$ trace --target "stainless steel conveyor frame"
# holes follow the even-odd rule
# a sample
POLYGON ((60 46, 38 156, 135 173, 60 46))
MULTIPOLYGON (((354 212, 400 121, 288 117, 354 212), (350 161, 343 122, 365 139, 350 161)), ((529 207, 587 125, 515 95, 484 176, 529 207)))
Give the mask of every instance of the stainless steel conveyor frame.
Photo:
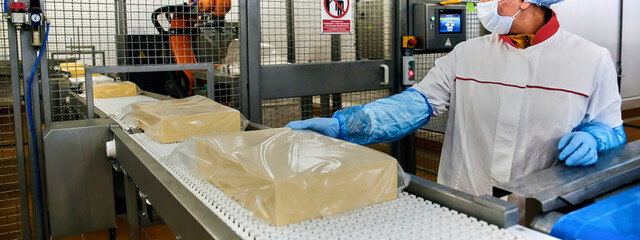
MULTIPOLYGON (((153 204, 154 208, 177 236, 181 239, 238 239, 242 238, 230 226, 217 215, 200 199, 170 172, 124 129, 110 120, 108 115, 97 108, 95 112, 99 119, 93 120, 79 120, 83 122, 74 128, 73 121, 60 126, 67 134, 81 134, 88 126, 97 125, 107 128, 105 139, 115 139, 117 159, 112 159, 116 167, 124 173, 124 186, 126 198, 127 218, 131 231, 131 239, 139 238, 138 190, 144 193, 146 198, 153 204)), ((476 197, 412 175, 410 184, 405 191, 416 196, 456 211, 470 217, 487 222, 501 228, 508 228, 517 225, 518 217, 517 205, 492 196, 476 197)), ((62 141, 49 141, 46 147, 54 152, 58 144, 67 144, 62 141)), ((251 123, 247 131, 267 128, 257 124, 251 123)), ((158 99, 166 99, 167 97, 154 94, 143 93, 147 96, 158 99)), ((48 161, 57 163, 58 159, 47 158, 48 161)), ((56 154, 60 158, 64 158, 64 154, 56 154)), ((95 149, 105 149, 101 147, 95 149)))
MULTIPOLYGON (((112 125, 110 129, 116 142, 117 158, 120 168, 125 174, 125 187, 127 206, 127 216, 131 229, 132 240, 139 234, 137 200, 137 189, 145 193, 163 219, 177 235, 183 239, 239 239, 238 235, 195 196, 156 160, 135 141, 131 138, 130 134, 117 125, 112 125)), ((433 202, 502 228, 507 228, 517 225, 518 217, 517 205, 491 196, 476 197, 412 175, 410 184, 405 191, 433 202)), ((251 122, 247 131, 267 128, 251 122)), ((108 115, 96 108, 96 113, 102 118, 108 118, 108 115)), ((161 99, 166 97, 153 94, 147 94, 152 97, 161 99)))

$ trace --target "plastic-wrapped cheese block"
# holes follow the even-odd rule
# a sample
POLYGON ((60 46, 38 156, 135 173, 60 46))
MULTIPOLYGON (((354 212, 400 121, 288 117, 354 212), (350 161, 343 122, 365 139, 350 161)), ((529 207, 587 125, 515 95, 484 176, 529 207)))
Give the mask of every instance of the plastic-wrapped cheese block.
POLYGON ((96 82, 93 87, 94 98, 98 99, 105 98, 125 97, 130 96, 137 96, 137 87, 134 83, 130 82, 96 82))
POLYGON ((131 105, 131 110, 130 117, 134 118, 137 126, 144 130, 146 135, 157 142, 164 143, 170 143, 179 142, 184 140, 191 136, 205 134, 241 131, 246 124, 243 121, 239 111, 216 102, 208 98, 200 96, 193 96, 188 98, 171 100, 150 102, 139 102, 131 105))
POLYGON ((182 143, 164 160, 185 165, 192 174, 211 183, 255 214, 276 226, 286 225, 355 209, 395 199, 397 195, 397 161, 388 155, 369 148, 325 136, 314 132, 281 128, 264 130, 210 135, 195 136, 182 143))

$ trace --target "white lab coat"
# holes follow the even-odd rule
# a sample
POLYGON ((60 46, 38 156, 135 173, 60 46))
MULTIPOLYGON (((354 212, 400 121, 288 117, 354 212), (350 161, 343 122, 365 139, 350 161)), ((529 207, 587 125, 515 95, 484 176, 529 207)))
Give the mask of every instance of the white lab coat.
POLYGON ((557 146, 559 139, 581 123, 595 121, 614 127, 622 125, 620 108, 621 102, 617 87, 617 76, 615 67, 608 50, 563 30, 554 16, 537 34, 536 44, 525 49, 518 49, 504 36, 494 34, 469 40, 460 44, 449 54, 436 60, 435 65, 424 79, 413 87, 427 96, 436 116, 449 111, 449 113, 437 182, 475 195, 491 194, 491 187, 498 183, 512 180, 552 166, 556 163, 558 156, 557 146))

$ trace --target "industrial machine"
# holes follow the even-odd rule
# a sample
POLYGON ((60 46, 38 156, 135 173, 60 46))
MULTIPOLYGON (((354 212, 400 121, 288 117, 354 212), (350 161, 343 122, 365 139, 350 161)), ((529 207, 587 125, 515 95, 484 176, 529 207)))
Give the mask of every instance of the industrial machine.
MULTIPOLYGON (((109 116, 125 105, 139 101, 153 101, 167 98, 151 93, 145 93, 139 96, 116 99, 96 99, 94 103, 97 119, 54 124, 45 137, 45 150, 54 149, 47 154, 48 161, 57 163, 67 161, 77 167, 96 167, 79 163, 89 163, 80 159, 105 159, 95 154, 104 151, 104 142, 114 138, 115 143, 111 145, 113 167, 124 174, 128 213, 138 213, 140 205, 138 201, 149 201, 178 236, 185 239, 274 239, 289 238, 304 239, 312 237, 328 238, 339 236, 349 236, 353 238, 390 238, 400 236, 404 238, 465 238, 481 232, 484 237, 504 239, 552 239, 547 236, 517 224, 520 217, 516 204, 503 201, 497 197, 514 194, 526 200, 525 226, 544 232, 549 233, 564 214, 579 210, 590 204, 638 186, 640 182, 640 142, 635 142, 601 153, 599 162, 594 167, 578 168, 561 165, 494 187, 494 196, 474 196, 413 176, 410 185, 396 200, 355 211, 284 227, 274 227, 251 216, 249 212, 212 185, 195 177, 181 166, 162 161, 175 148, 177 144, 161 144, 151 140, 125 123, 112 120, 109 116), (64 149, 61 145, 70 146, 69 141, 60 141, 81 132, 88 133, 75 140, 73 145, 88 144, 85 151, 72 158, 53 150, 64 149)), ((64 204, 64 191, 49 187, 51 205, 64 204)), ((127 214, 134 238, 139 225, 139 214, 127 214)), ((65 174, 65 179, 73 179, 86 171, 76 171, 65 174)), ((265 129, 260 124, 251 123, 248 130, 265 129)), ((93 181, 111 177, 93 174, 93 181)), ((63 176, 51 176, 50 184, 63 176)), ((75 186, 86 186, 86 182, 76 181, 75 186)), ((57 209, 51 212, 52 218, 61 212, 57 209)), ((50 165, 51 170, 61 165, 50 165)), ((103 205, 109 202, 97 201, 103 205)), ((71 208, 65 213, 72 213, 71 208)))
MULTIPOLYGON (((159 35, 129 35, 127 50, 129 64, 180 64, 213 63, 218 67, 227 54, 229 43, 238 36, 238 22, 229 22, 224 18, 231 9, 231 0, 199 0, 177 5, 164 6, 157 9, 151 14, 151 20, 159 35)), ((144 75, 130 72, 129 78, 144 90, 153 91, 158 93, 169 94, 176 97, 184 97, 198 93, 206 93, 207 80, 193 75, 194 71, 163 72, 148 73, 144 75), (156 78, 167 79, 164 83, 159 83, 156 78)), ((229 89, 228 84, 220 81, 216 81, 214 89, 229 89)), ((231 102, 227 99, 218 98, 217 101, 225 103, 231 102)), ((220 93, 219 96, 227 96, 231 94, 220 93)))
POLYGON ((451 50, 457 44, 466 40, 466 5, 445 5, 430 3, 425 4, 417 4, 413 5, 413 30, 417 40, 416 49, 451 50))
POLYGON ((415 71, 415 61, 414 54, 423 53, 442 53, 450 51, 458 44, 466 40, 467 34, 466 24, 467 6, 459 1, 448 1, 438 2, 413 0, 409 1, 408 14, 408 30, 409 36, 403 36, 402 77, 402 84, 406 86, 410 86, 417 82, 415 71))
MULTIPOLYGON (((104 150, 105 143, 98 144, 92 140, 114 139, 115 144, 108 145, 106 152, 111 152, 114 168, 124 173, 128 218, 132 230, 131 237, 136 240, 140 220, 138 199, 140 195, 144 195, 143 201, 149 201, 180 239, 296 239, 348 237, 354 239, 383 238, 467 238, 482 233, 483 237, 506 239, 552 239, 517 224, 518 214, 516 205, 491 196, 477 197, 413 176, 409 187, 396 200, 341 214, 283 227, 275 227, 253 217, 247 210, 209 183, 195 177, 183 167, 161 160, 175 148, 177 144, 161 144, 132 129, 126 122, 117 122, 110 118, 118 108, 137 101, 154 101, 167 98, 150 92, 139 96, 111 99, 95 99, 96 119, 78 121, 54 125, 48 132, 45 138, 46 149, 57 149, 57 144, 65 144, 60 139, 80 132, 91 131, 92 138, 84 138, 98 148, 104 150)), ((64 154, 51 154, 48 161, 61 162, 64 154)), ((266 128, 252 122, 247 131, 266 128)), ((78 156, 73 159, 86 159, 88 156, 78 156)), ((87 184, 79 183, 75 186, 83 186, 87 184)), ((62 195, 54 194, 57 199, 62 195)), ((91 156, 100 159, 106 157, 91 156)), ((52 191, 60 192, 51 187, 52 191)))

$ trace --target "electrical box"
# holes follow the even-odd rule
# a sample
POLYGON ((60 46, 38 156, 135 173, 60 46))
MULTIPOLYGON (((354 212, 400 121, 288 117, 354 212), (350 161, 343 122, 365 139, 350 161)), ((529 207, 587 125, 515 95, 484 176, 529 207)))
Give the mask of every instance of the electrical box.
POLYGON ((414 34, 418 41, 417 49, 443 50, 452 49, 457 44, 466 40, 466 6, 462 5, 445 5, 426 3, 422 3, 413 5, 414 17, 413 22, 414 34))
POLYGON ((415 76, 415 58, 412 56, 404 56, 402 57, 403 65, 403 76, 402 80, 403 84, 408 86, 412 85, 416 83, 415 76))

